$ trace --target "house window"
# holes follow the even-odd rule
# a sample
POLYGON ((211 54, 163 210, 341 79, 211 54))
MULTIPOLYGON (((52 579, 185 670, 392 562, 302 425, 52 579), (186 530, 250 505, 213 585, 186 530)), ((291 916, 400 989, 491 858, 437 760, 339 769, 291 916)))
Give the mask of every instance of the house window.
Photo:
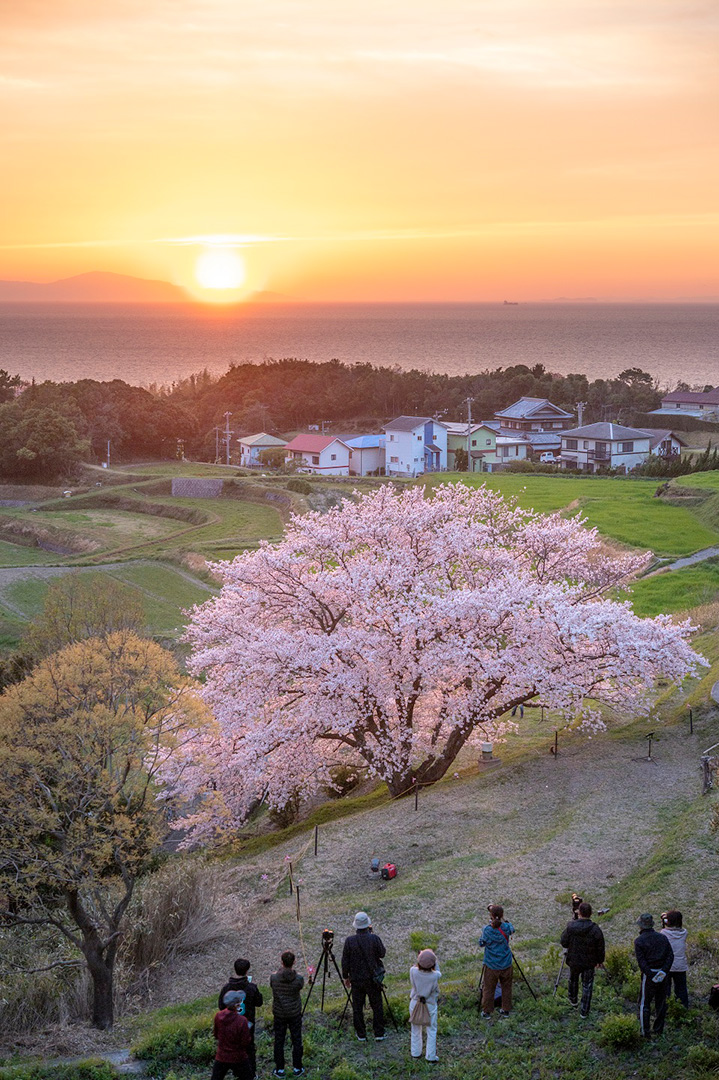
POLYGON ((477 443, 476 439, 472 439, 471 444, 473 447, 477 445, 477 443))
POLYGON ((396 464, 397 464, 399 460, 398 457, 394 456, 393 455, 390 459, 391 463, 396 464))
POLYGON ((392 433, 391 432, 389 437, 391 442, 395 441, 394 438, 394 434, 392 433))
POLYGON ((331 456, 331 460, 334 461, 336 461, 337 456, 336 454, 332 454, 331 456))
POLYGON ((320 459, 319 455, 313 455, 312 458, 312 464, 315 465, 319 465, 320 463, 320 459))
POLYGON ((422 435, 417 435, 417 439, 418 441, 422 441, 422 435))
POLYGON ((566 439, 566 449, 571 450, 578 450, 578 441, 575 439, 566 439))
POLYGON ((491 446, 491 438, 487 438, 486 440, 486 444, 487 446, 491 446))
POLYGON ((629 441, 620 443, 620 453, 632 453, 634 450, 634 446, 633 441, 629 441))
POLYGON ((583 449, 589 449, 589 445, 590 445, 588 440, 584 440, 583 443, 583 449))

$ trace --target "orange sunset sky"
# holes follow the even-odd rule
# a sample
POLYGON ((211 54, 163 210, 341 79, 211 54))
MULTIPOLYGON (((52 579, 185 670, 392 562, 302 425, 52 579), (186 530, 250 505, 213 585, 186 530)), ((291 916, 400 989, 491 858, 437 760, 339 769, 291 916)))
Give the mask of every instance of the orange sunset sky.
POLYGON ((2 140, 0 278, 44 281, 96 269, 170 280, 206 297, 216 285, 273 290, 302 300, 448 300, 541 299, 562 296, 663 299, 717 297, 719 10, 713 0, 248 0, 7 0, 0 8, 0 129, 2 140), (197 284, 199 257, 210 257, 204 285, 197 284))

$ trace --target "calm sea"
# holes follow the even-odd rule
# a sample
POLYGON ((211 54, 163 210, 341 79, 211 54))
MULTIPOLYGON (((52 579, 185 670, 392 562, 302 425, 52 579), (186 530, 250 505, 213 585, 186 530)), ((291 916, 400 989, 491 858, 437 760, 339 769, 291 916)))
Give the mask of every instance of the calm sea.
POLYGON ((554 373, 580 372, 592 377, 611 377, 627 367, 639 367, 651 373, 662 386, 672 387, 680 379, 691 384, 719 384, 719 304, 615 304, 581 303, 463 304, 274 304, 226 310, 190 306, 5 304, 0 304, 0 367, 28 378, 61 380, 121 378, 134 384, 169 383, 203 368, 222 373, 233 363, 294 357, 316 361, 366 362, 454 374, 470 373, 520 363, 541 363, 554 373))

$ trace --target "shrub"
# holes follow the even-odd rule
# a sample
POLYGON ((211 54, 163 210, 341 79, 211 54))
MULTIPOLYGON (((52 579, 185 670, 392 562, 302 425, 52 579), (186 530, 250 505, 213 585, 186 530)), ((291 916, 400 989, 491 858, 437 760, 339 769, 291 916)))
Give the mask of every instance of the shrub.
POLYGON ((607 949, 605 960, 605 969, 607 978, 610 983, 621 985, 629 979, 634 969, 631 951, 628 947, 620 946, 614 946, 607 949))
POLYGON ((687 1059, 694 1069, 708 1070, 719 1070, 719 1050, 715 1049, 704 1044, 693 1044, 687 1050, 687 1059))
POLYGON ((291 478, 285 485, 287 490, 297 493, 305 495, 311 494, 313 489, 308 482, 300 478, 291 478))
POLYGON ((219 894, 221 869, 202 858, 184 855, 169 860, 155 872, 141 880, 129 913, 128 928, 121 947, 120 960, 122 965, 134 978, 135 983, 161 964, 207 943, 219 935, 219 926, 216 916, 216 902, 219 894))
POLYGON ((0 1080, 117 1080, 120 1074, 111 1063, 97 1059, 88 1059, 87 1061, 56 1065, 40 1063, 6 1067, 0 1067, 0 1080))
POLYGON ((201 1065, 209 1065, 214 1057, 216 1046, 212 1033, 213 1014, 209 1013, 191 1018, 168 1021, 158 1025, 142 1037, 132 1048, 132 1053, 136 1058, 158 1064, 170 1064, 178 1062, 201 1065))
POLYGON ((641 1040, 641 1036, 637 1020, 632 1016, 621 1014, 609 1014, 604 1017, 599 1025, 599 1042, 604 1046, 610 1049, 617 1050, 630 1049, 638 1046, 641 1040))
POLYGON ((362 1080, 361 1074, 356 1070, 354 1066, 343 1060, 337 1065, 333 1069, 330 1075, 331 1080, 362 1080))
POLYGON ((344 797, 357 787, 361 781, 362 777, 360 772, 356 765, 341 765, 333 766, 330 770, 331 783, 325 789, 329 797, 335 799, 344 797))

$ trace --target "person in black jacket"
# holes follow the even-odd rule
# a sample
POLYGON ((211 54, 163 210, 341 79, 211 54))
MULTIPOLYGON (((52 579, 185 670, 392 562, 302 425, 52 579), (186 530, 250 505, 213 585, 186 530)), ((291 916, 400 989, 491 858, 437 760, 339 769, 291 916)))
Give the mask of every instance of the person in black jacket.
POLYGON ((375 1040, 381 1042, 385 1037, 381 979, 377 981, 376 975, 385 972, 381 960, 387 953, 379 936, 373 933, 369 916, 364 912, 357 912, 353 922, 356 933, 345 939, 342 956, 342 974, 346 984, 351 990, 354 1026, 357 1037, 360 1041, 366 1041, 366 1028, 364 1016, 365 999, 369 999, 373 1017, 373 1029, 375 1040))
POLYGON ((639 936, 635 940, 635 955, 641 971, 641 985, 639 1003, 639 1020, 641 1033, 645 1038, 650 1038, 650 1013, 652 1001, 655 1008, 654 1033, 659 1035, 663 1032, 670 981, 668 977, 674 960, 674 954, 669 940, 663 935, 653 930, 653 916, 647 913, 641 915, 637 921, 640 928, 639 936))
POLYGON ((284 1049, 286 1034, 289 1028, 292 1046, 293 1074, 300 1077, 305 1071, 302 1064, 303 1054, 302 1029, 302 1006, 300 994, 305 979, 294 970, 295 954, 287 949, 281 955, 282 968, 270 976, 270 984, 273 996, 274 1040, 274 1052, 275 1068, 272 1075, 279 1077, 285 1077, 285 1062, 284 1049))
POLYGON ((251 1044, 247 1051, 250 1064, 250 1075, 253 1079, 256 1074, 256 1051, 255 1038, 256 1008, 263 1006, 263 996, 258 986, 252 982, 252 976, 247 975, 251 965, 249 959, 239 958, 234 962, 235 977, 231 977, 222 988, 219 994, 218 1009, 224 1009, 224 995, 231 991, 243 991, 245 995, 244 1006, 244 1014, 250 1026, 251 1044))
POLYGON ((575 1008, 578 1004, 578 992, 580 976, 582 982, 581 1017, 586 1018, 589 1013, 591 1003, 595 968, 603 964, 605 957, 605 944, 603 932, 591 919, 592 909, 589 903, 582 901, 578 906, 578 916, 568 923, 560 939, 562 947, 566 949, 566 962, 570 972, 568 992, 570 1004, 575 1008))

